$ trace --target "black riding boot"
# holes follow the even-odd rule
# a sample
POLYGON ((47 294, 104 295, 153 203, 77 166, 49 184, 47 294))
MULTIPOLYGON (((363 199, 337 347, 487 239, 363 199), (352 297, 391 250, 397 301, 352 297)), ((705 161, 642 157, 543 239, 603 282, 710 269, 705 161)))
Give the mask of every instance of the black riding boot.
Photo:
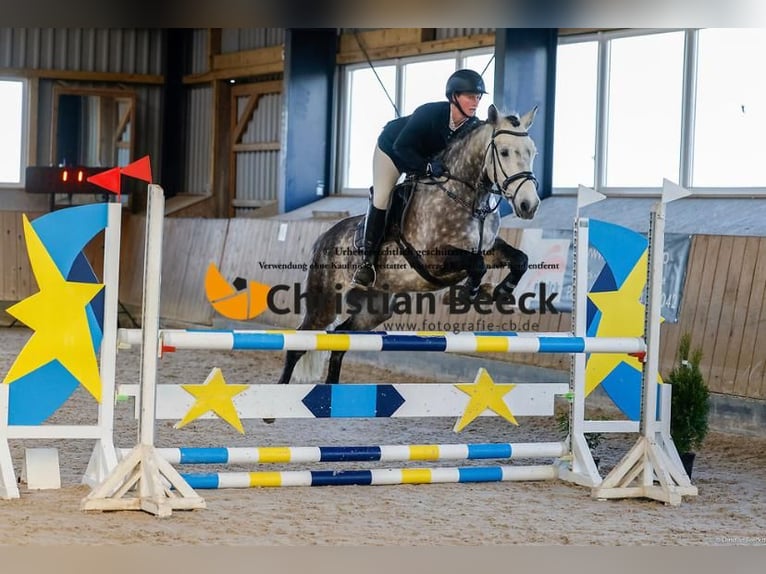
POLYGON ((364 235, 364 258, 362 263, 356 270, 352 280, 353 283, 364 287, 370 287, 375 283, 376 275, 375 266, 378 258, 380 247, 383 241, 387 211, 376 208, 371 202, 366 217, 364 235))

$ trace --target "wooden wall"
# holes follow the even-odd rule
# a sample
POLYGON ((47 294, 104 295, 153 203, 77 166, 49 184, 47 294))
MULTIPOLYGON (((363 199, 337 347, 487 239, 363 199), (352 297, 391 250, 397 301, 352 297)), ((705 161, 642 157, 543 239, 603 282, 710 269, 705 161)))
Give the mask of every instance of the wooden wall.
MULTIPOLYGON (((212 323, 213 310, 206 299, 204 291, 204 278, 209 263, 221 261, 230 220, 218 219, 189 219, 167 218, 164 225, 161 297, 161 316, 172 321, 204 325, 212 323)), ((120 302, 134 310, 140 309, 142 300, 145 218, 140 216, 132 216, 123 225, 120 277, 120 302)))
MULTIPOLYGON (((0 300, 5 301, 18 301, 32 294, 37 289, 26 252, 22 219, 22 212, 0 212, 0 224, 2 231, 2 243, 0 247, 0 268, 2 275, 0 282, 1 293, 0 300)), ((31 220, 41 214, 29 214, 28 216, 31 220)))
MULTIPOLYGON (((665 375, 671 370, 681 334, 690 331, 693 345, 703 350, 702 370, 712 392, 766 400, 766 237, 713 236, 699 235, 693 237, 678 324, 662 323, 661 373, 665 375)), ((165 224, 161 310, 163 320, 211 326, 215 313, 204 295, 204 277, 210 262, 215 262, 228 281, 240 277, 272 285, 300 283, 305 275, 301 269, 285 270, 263 269, 261 263, 308 263, 312 242, 333 222, 313 220, 284 222, 262 219, 234 219, 168 218, 165 224)), ((2 301, 17 301, 37 291, 27 258, 20 213, 0 212, 4 240, 0 255, 2 301)), ((144 217, 125 215, 123 226, 120 302, 134 310, 141 308, 144 246, 144 217)), ((569 357, 565 355, 517 355, 493 354, 492 358, 565 370, 569 369, 569 357)), ((511 315, 510 319, 537 322, 539 331, 569 331, 572 315, 562 314, 511 315)), ((253 320, 283 328, 295 328, 301 318, 295 314, 277 315, 267 311, 253 320)), ((394 322, 455 321, 444 306, 438 305, 434 315, 396 315, 394 322)), ((98 274, 101 265, 100 254, 104 240, 100 234, 86 249, 98 274)), ((502 229, 501 233, 506 240, 518 244, 521 230, 502 229)), ((476 321, 480 315, 468 313, 459 319, 464 322, 476 321)), ((509 316, 483 315, 484 320, 502 321, 509 316)), ((496 280, 502 272, 498 270, 489 278, 496 280)))
POLYGON ((766 399, 766 259, 766 237, 742 237, 698 235, 693 238, 679 322, 663 326, 663 372, 669 371, 681 333, 690 332, 692 336, 692 348, 699 347, 703 350, 702 371, 711 389, 715 392, 744 397, 766 399))

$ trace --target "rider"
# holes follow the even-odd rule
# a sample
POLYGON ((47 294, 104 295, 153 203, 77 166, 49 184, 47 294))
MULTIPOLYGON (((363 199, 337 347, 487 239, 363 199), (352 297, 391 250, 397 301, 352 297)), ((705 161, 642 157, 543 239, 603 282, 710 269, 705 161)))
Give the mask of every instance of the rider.
POLYGON ((447 102, 432 102, 421 105, 412 114, 388 122, 379 136, 373 157, 373 179, 372 198, 367 211, 364 233, 364 259, 352 278, 353 283, 365 287, 375 284, 376 274, 375 267, 383 238, 387 211, 389 207, 391 192, 402 173, 440 177, 446 173, 444 165, 433 157, 444 149, 452 138, 463 133, 480 121, 475 116, 482 95, 486 93, 484 81, 479 73, 469 69, 461 69, 451 75, 446 84, 447 102))

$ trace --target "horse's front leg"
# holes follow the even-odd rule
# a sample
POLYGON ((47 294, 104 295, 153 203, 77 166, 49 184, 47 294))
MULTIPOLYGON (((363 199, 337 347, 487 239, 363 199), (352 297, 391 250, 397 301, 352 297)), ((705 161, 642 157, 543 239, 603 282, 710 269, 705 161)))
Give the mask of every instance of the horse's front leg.
POLYGON ((497 237, 494 242, 492 249, 488 251, 485 257, 485 264, 489 267, 507 267, 510 271, 494 289, 493 294, 493 300, 508 300, 513 293, 515 288, 526 271, 528 266, 528 258, 526 254, 520 250, 508 244, 501 238, 497 237))
POLYGON ((466 274, 466 278, 463 283, 452 288, 444 297, 444 302, 448 304, 450 299, 453 295, 458 301, 465 303, 473 302, 479 294, 482 284, 482 280, 486 273, 487 269, 484 258, 481 254, 471 251, 449 247, 449 254, 445 259, 443 263, 443 269, 449 273, 456 273, 461 272, 466 274))
POLYGON ((329 358, 327 376, 325 382, 327 384, 335 384, 339 383, 343 358, 346 352, 344 351, 332 351, 329 358))

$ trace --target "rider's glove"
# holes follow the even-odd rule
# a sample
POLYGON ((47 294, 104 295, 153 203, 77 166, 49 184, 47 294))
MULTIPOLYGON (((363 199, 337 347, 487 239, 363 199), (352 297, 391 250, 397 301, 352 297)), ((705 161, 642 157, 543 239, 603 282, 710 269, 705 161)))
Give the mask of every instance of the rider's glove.
POLYGON ((426 171, 427 175, 433 177, 441 177, 446 173, 446 169, 443 163, 439 160, 433 160, 428 163, 426 171))

